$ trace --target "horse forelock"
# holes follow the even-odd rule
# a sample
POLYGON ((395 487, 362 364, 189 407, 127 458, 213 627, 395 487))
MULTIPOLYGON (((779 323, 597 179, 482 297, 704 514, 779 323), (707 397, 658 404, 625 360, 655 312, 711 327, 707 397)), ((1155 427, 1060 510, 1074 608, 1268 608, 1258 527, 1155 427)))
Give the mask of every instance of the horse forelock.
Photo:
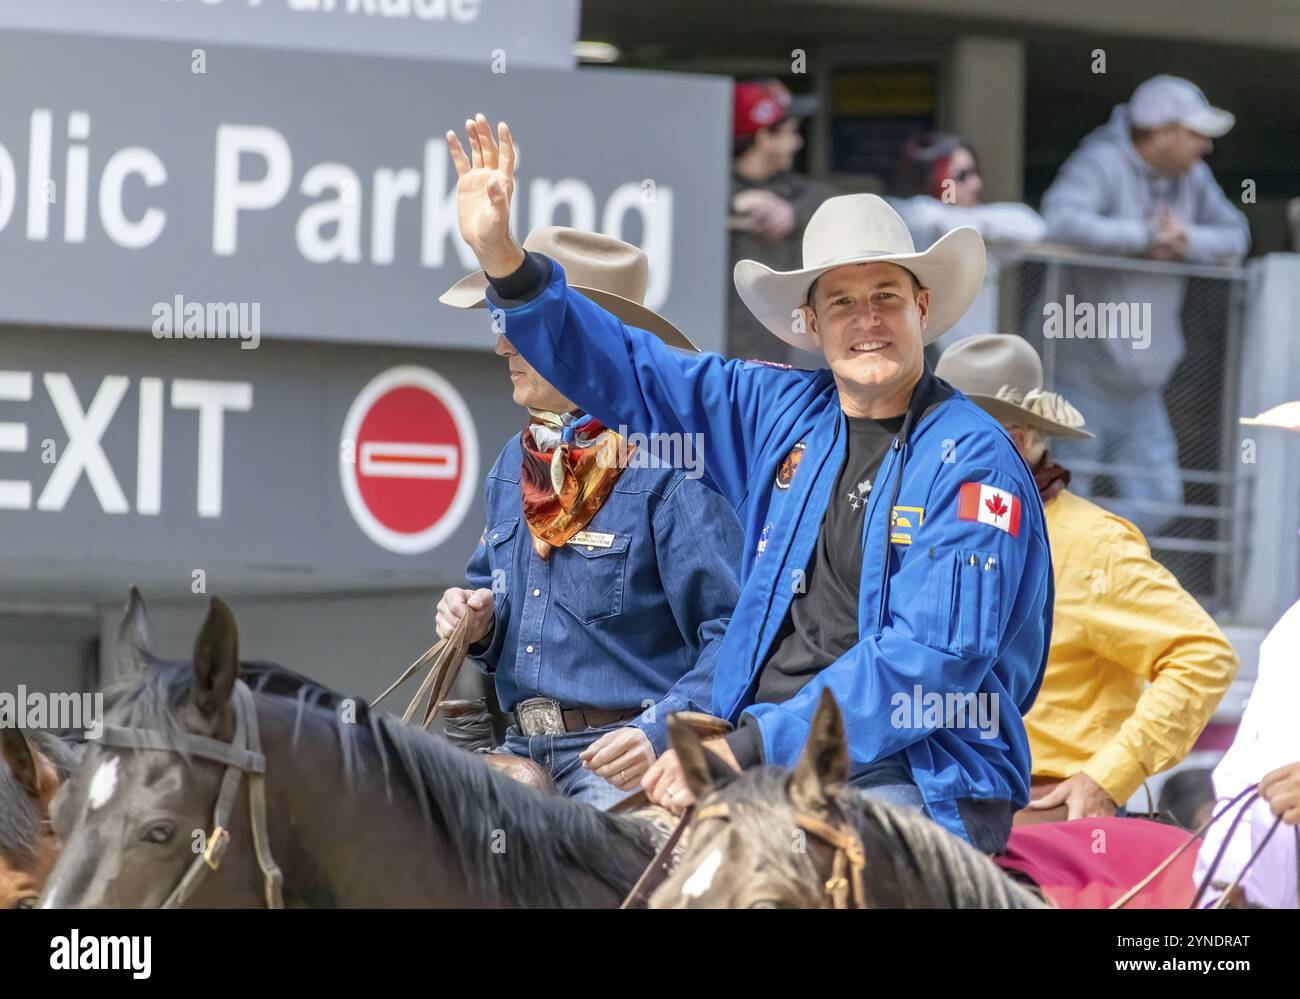
MULTIPOLYGON (((770 880, 770 888, 781 895, 780 901, 792 905, 816 906, 821 898, 821 879, 809 850, 792 849, 797 826, 793 804, 789 795, 790 771, 771 766, 748 769, 718 785, 698 803, 701 810, 715 804, 727 806, 727 824, 734 834, 731 842, 745 844, 747 851, 762 856, 764 877, 770 880)), ((727 892, 738 887, 725 881, 727 873, 738 878, 747 877, 744 872, 728 871, 725 862, 712 882, 727 892)), ((714 845, 715 837, 695 841, 690 850, 692 860, 714 845)), ((684 861, 679 875, 688 872, 684 861)), ((715 898, 713 904, 721 904, 721 899, 715 898)))
MULTIPOLYGON (((188 731, 182 710, 192 699, 194 676, 192 663, 158 659, 146 654, 147 666, 127 680, 111 687, 105 693, 105 720, 114 726, 147 729, 162 735, 172 750, 189 760, 186 738, 188 731)), ((303 721, 317 713, 332 713, 338 723, 338 734, 346 743, 354 730, 369 721, 369 707, 362 698, 347 698, 315 681, 275 664, 256 661, 240 663, 240 678, 248 685, 260 707, 292 714, 293 746, 297 747, 303 721), (353 717, 345 722, 342 709, 345 703, 352 709, 353 717)))

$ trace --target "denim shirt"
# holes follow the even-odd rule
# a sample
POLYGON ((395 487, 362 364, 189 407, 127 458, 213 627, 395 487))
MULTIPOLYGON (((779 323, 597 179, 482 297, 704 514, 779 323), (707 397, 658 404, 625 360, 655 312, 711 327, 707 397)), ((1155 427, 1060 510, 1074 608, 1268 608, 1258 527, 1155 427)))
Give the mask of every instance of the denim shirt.
POLYGON ((631 724, 644 730, 658 755, 667 748, 666 717, 676 710, 710 711, 714 662, 738 595, 743 533, 728 504, 713 490, 679 470, 634 455, 606 500, 584 530, 613 537, 608 547, 568 542, 544 560, 536 555, 522 508, 520 485, 522 450, 516 435, 497 457, 486 482, 487 525, 466 569, 470 585, 494 589, 495 623, 485 642, 469 651, 486 673, 494 675, 501 708, 511 711, 520 700, 535 696, 553 697, 563 705, 611 709, 646 708, 631 724))

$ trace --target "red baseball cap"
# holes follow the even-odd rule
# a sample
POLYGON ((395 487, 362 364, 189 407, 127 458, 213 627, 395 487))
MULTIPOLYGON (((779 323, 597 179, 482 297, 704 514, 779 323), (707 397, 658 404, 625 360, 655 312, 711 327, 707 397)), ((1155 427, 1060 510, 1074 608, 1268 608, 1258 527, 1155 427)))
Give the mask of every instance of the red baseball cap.
POLYGON ((737 81, 733 91, 733 138, 741 138, 753 135, 763 128, 771 127, 788 118, 804 118, 815 112, 817 105, 817 97, 810 95, 792 96, 789 90, 777 80, 737 81))

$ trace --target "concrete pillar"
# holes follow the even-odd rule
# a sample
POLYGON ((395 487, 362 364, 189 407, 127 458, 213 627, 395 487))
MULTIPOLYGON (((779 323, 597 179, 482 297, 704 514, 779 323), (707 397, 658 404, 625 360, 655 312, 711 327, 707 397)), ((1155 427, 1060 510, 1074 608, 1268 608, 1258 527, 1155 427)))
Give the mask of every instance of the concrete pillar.
POLYGON ((941 103, 941 128, 961 134, 974 145, 979 155, 984 188, 982 198, 987 201, 1020 201, 1023 196, 1025 96, 1025 54, 1023 42, 1015 40, 967 36, 956 40, 944 80, 945 99, 941 103))
MULTIPOLYGON (((1287 607, 1300 598, 1300 441, 1300 434, 1277 428, 1238 425, 1240 443, 1253 442, 1253 461, 1243 461, 1239 470, 1235 544, 1239 568, 1235 619, 1240 624, 1271 627, 1287 607)), ((1300 399, 1300 367, 1294 363, 1294 318, 1300 310, 1300 254, 1271 254, 1249 263, 1248 297, 1242 351, 1239 415, 1252 416, 1279 404, 1300 399)))

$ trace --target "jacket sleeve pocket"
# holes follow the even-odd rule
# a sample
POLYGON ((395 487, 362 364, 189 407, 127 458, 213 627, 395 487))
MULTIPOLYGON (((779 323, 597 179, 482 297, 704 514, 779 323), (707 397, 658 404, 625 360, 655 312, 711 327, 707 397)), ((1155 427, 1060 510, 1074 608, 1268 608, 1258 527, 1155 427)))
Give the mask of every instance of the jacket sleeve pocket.
POLYGON ((1000 561, 997 553, 961 548, 955 554, 955 568, 952 578, 952 606, 948 652, 965 655, 995 656, 998 651, 1000 632, 1000 561))

